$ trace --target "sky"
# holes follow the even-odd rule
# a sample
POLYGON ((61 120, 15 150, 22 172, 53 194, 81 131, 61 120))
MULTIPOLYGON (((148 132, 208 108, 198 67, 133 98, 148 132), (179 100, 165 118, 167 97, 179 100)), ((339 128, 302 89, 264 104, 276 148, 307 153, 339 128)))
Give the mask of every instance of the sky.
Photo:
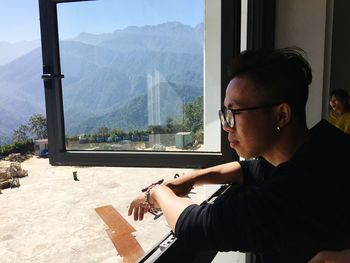
POLYGON ((11 0, 0 0, 0 41, 17 42, 23 40, 36 40, 40 38, 39 17, 38 0, 23 0, 19 1, 11 0))
MULTIPOLYGON (((64 39, 74 37, 82 32, 95 33, 110 33, 117 29, 122 29, 128 26, 133 25, 139 26, 146 25, 152 25, 172 21, 182 22, 183 24, 195 26, 199 23, 203 22, 204 9, 203 4, 204 0, 98 0, 93 1, 70 3, 64 3, 58 4, 58 18, 60 39, 64 39)), ((33 40, 40 39, 40 29, 38 0, 23 0, 19 1, 11 0, 0 0, 0 41, 17 42, 24 40, 28 41, 33 40)))

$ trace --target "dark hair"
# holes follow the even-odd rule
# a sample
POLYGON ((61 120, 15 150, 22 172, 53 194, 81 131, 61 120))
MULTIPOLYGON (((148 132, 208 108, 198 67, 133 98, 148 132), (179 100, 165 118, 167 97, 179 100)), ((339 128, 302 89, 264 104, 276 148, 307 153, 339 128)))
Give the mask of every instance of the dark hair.
POLYGON ((343 89, 336 89, 331 92, 330 97, 334 96, 336 98, 339 100, 340 100, 344 103, 346 107, 349 107, 349 95, 347 91, 343 89))
POLYGON ((280 103, 284 102, 289 104, 295 117, 304 122, 306 121, 305 112, 305 108, 308 97, 308 87, 312 80, 312 76, 311 67, 304 57, 305 51, 299 48, 286 48, 282 49, 270 50, 265 49, 255 50, 248 50, 241 53, 234 61, 232 69, 232 78, 239 76, 245 76, 252 80, 259 95, 263 103, 280 103))

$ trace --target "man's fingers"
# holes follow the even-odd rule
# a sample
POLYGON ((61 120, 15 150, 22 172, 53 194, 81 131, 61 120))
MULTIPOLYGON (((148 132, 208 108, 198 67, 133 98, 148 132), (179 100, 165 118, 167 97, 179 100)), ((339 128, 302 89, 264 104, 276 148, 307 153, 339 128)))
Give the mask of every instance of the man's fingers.
POLYGON ((144 215, 145 211, 144 212, 144 207, 140 207, 139 212, 139 219, 140 221, 143 220, 144 215))
POLYGON ((133 213, 134 219, 135 221, 142 220, 143 220, 144 216, 144 214, 148 212, 149 207, 148 205, 135 199, 136 200, 132 201, 128 209, 128 216, 131 216, 133 213))
POLYGON ((134 220, 137 221, 138 219, 139 211, 139 207, 135 207, 134 210, 134 220))
POLYGON ((132 214, 133 209, 134 207, 133 202, 132 202, 129 207, 128 212, 128 216, 131 216, 132 214))

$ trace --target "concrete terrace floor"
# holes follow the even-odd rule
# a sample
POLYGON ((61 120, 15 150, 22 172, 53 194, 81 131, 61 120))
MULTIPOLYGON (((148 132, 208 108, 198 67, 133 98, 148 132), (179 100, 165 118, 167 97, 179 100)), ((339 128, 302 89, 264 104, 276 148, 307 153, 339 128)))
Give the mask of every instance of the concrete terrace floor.
MULTIPOLYGON (((186 169, 98 167, 50 166, 48 159, 33 157, 22 163, 22 169, 28 170, 29 176, 20 179, 21 187, 11 189, 3 189, 0 195, 0 262, 32 263, 47 262, 96 262, 100 263, 123 262, 105 231, 107 227, 95 211, 95 208, 107 205, 113 205, 136 230, 135 237, 146 252, 171 229, 167 226, 163 216, 155 221, 150 213, 142 222, 134 222, 132 218, 127 216, 128 205, 135 196, 140 193, 140 189, 161 178, 170 179, 177 173, 181 174, 190 171, 186 169), (72 171, 77 171, 79 181, 74 181, 72 171)), ((193 190, 197 193, 191 197, 199 203, 204 199, 203 189, 200 187, 193 190)), ((0 166, 9 166, 9 162, 0 161, 0 166)))

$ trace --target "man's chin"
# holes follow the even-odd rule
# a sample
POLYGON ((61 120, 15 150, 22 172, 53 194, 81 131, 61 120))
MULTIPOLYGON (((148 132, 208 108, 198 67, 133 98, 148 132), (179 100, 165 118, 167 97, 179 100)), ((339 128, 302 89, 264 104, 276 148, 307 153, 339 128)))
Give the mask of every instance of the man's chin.
POLYGON ((256 155, 254 153, 245 151, 242 148, 239 142, 240 141, 233 141, 235 142, 230 142, 229 146, 238 154, 241 158, 248 159, 256 157, 256 155))
POLYGON ((244 152, 237 150, 236 151, 236 152, 241 158, 246 159, 250 159, 256 157, 255 155, 254 157, 254 155, 250 153, 244 152))

